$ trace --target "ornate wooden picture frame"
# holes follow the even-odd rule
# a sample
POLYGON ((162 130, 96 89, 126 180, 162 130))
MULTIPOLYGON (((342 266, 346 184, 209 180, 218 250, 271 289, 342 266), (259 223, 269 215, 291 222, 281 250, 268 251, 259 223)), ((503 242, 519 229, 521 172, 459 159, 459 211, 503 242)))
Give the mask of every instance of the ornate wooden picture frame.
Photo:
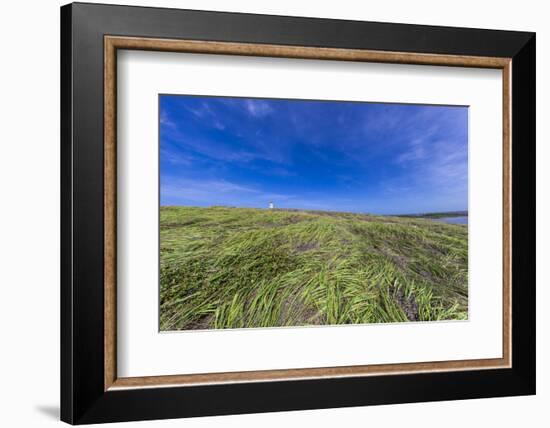
POLYGON ((530 33, 239 14, 84 4, 76 3, 61 8, 62 91, 61 96, 62 215, 61 354, 62 420, 74 424, 366 405, 529 394, 535 393, 535 37, 530 33), (117 230, 117 50, 133 50, 367 62, 487 68, 502 70, 502 159, 493 160, 502 164, 503 219, 502 358, 325 367, 141 377, 118 377, 117 372, 117 230))

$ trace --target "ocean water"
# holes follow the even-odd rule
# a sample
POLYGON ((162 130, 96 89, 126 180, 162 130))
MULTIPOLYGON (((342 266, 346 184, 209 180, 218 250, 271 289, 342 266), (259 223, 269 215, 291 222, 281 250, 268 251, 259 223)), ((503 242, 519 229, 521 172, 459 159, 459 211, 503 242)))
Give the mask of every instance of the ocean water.
POLYGON ((458 224, 467 225, 468 223, 468 216, 461 216, 459 217, 444 217, 435 219, 435 220, 453 224, 458 224))

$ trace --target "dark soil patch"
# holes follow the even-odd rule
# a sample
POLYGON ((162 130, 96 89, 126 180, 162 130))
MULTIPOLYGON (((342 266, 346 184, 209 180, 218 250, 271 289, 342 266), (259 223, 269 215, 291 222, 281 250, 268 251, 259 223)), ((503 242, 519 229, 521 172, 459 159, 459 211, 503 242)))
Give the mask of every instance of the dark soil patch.
POLYGON ((285 225, 294 224, 298 223, 307 219, 305 216, 299 215, 292 215, 294 216, 290 216, 283 219, 282 223, 285 225))
POLYGON ((186 221, 167 223, 161 223, 160 228, 163 229, 171 229, 183 227, 192 225, 198 223, 203 222, 207 219, 201 218, 194 218, 186 221))
POLYGON ((373 222, 380 221, 375 218, 365 215, 361 215, 363 216, 357 216, 357 218, 356 219, 363 222, 373 222))
POLYGON ((305 312, 302 317, 307 325, 320 325, 324 324, 323 314, 317 309, 312 307, 309 307, 305 312))
POLYGON ((405 256, 401 255, 393 254, 384 248, 378 247, 380 246, 375 246, 373 249, 385 257, 393 262, 395 266, 399 268, 402 271, 407 271, 409 259, 405 256))
POLYGON ((185 329, 194 330, 198 330, 209 329, 213 328, 212 322, 215 316, 211 315, 206 315, 186 326, 185 329))
POLYGON ((433 284, 438 284, 438 279, 431 273, 423 269, 411 269, 411 271, 415 273, 421 277, 426 281, 433 284))
POLYGON ((320 245, 316 242, 308 242, 310 243, 306 243, 300 244, 295 248, 296 252, 301 253, 315 249, 317 249, 319 246, 320 245))
POLYGON ((395 297, 397 302, 405 314, 409 321, 418 321, 419 317, 418 306, 415 300, 414 294, 412 294, 408 297, 406 296, 402 289, 399 288, 395 290, 395 297))

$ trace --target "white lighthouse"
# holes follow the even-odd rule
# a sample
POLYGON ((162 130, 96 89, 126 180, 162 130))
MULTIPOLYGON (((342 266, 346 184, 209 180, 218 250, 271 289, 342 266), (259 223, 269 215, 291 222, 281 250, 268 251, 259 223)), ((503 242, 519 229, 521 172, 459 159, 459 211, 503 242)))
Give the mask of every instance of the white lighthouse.
POLYGON ((274 205, 272 201, 270 201, 269 204, 269 209, 273 209, 274 207, 274 205))

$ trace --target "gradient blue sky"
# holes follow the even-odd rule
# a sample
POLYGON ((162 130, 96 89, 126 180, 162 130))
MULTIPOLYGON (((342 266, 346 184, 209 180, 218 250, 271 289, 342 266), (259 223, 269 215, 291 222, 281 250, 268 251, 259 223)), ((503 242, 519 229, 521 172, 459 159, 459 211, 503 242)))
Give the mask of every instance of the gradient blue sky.
POLYGON ((468 108, 464 107, 240 98, 160 95, 160 151, 161 205, 211 206, 220 205, 266 208, 271 200, 276 207, 390 214, 466 210, 468 197, 468 108))

